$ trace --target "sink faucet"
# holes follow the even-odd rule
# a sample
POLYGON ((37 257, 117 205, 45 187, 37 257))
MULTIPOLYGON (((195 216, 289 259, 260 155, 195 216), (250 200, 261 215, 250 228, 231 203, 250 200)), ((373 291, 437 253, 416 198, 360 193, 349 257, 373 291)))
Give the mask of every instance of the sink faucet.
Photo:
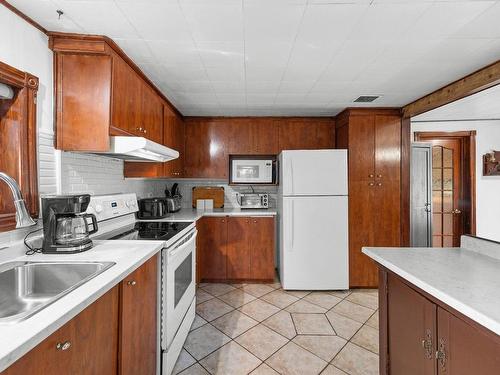
POLYGON ((21 192, 19 187, 17 183, 13 178, 6 174, 0 171, 0 180, 3 180, 9 187, 12 193, 14 199, 14 203, 16 211, 16 228, 22 228, 32 226, 37 224, 31 217, 28 212, 21 192))

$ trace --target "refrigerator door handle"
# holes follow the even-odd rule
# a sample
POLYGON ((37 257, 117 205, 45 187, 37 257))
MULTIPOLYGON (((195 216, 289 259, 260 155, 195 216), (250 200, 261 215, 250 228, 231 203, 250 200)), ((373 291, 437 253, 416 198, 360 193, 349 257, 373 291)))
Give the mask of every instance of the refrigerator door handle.
POLYGON ((290 252, 293 252, 294 244, 295 231, 295 227, 294 208, 294 202, 292 199, 291 218, 292 222, 291 229, 291 241, 290 252))
MULTIPOLYGON (((293 165, 293 161, 290 157, 290 178, 291 176, 290 181, 291 185, 292 195, 294 195, 294 180, 293 165)), ((292 206, 293 208, 293 205, 292 206)))

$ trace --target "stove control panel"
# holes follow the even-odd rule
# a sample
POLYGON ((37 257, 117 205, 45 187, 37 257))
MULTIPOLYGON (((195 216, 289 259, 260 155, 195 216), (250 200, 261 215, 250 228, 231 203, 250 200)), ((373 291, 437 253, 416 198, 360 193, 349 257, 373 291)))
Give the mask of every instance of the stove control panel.
POLYGON ((100 195, 92 196, 86 212, 95 215, 98 221, 114 218, 137 212, 138 208, 137 198, 135 193, 123 193, 125 194, 105 195, 100 195))

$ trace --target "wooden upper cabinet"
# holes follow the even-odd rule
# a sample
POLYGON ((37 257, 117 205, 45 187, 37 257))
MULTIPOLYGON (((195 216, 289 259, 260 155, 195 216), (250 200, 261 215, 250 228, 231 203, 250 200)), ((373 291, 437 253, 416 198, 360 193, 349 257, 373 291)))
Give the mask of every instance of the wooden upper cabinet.
POLYGON ((252 139, 254 147, 254 153, 258 154, 271 155, 277 154, 280 152, 279 145, 279 124, 275 121, 270 121, 267 119, 258 119, 253 119, 251 127, 252 139))
POLYGON ((335 121, 330 118, 313 118, 293 119, 287 120, 279 121, 279 146, 280 150, 315 149, 335 148, 335 121))
POLYGON ((119 375, 137 374, 152 375, 156 374, 157 334, 158 327, 157 323, 158 273, 158 256, 154 256, 127 277, 120 283, 121 303, 120 328, 121 328, 119 359, 119 375))
POLYGON ((142 119, 140 129, 142 136, 161 144, 163 143, 163 104, 159 97, 154 93, 150 87, 143 83, 142 98, 142 119))
POLYGON ((118 340, 118 302, 119 296, 118 287, 115 287, 108 292, 59 329, 4 371, 1 375, 14 375, 37 374, 51 375, 68 374, 117 374, 118 340))
POLYGON ((107 151, 109 146, 111 91, 112 57, 104 55, 63 54, 56 54, 55 64, 56 76, 56 148, 68 151, 107 151))
POLYGON ((193 118, 185 120, 185 147, 186 151, 184 163, 185 177, 214 178, 227 178, 228 174, 228 154, 227 150, 228 138, 228 127, 223 123, 216 121, 205 121, 200 119, 193 118))
POLYGON ((163 104, 169 102, 113 41, 106 37, 94 36, 77 36, 73 34, 51 33, 49 39, 49 46, 54 52, 55 59, 56 103, 56 148, 68 151, 107 151, 109 147, 109 135, 141 136, 158 143, 163 143, 163 104))
POLYGON ((165 176, 170 177, 183 177, 184 173, 184 124, 182 119, 172 111, 169 107, 165 105, 164 110, 163 131, 164 135, 163 144, 179 152, 179 158, 165 163, 165 176))
POLYGON ((126 62, 116 56, 113 60, 113 88, 112 93, 113 97, 112 104, 112 119, 111 126, 135 135, 139 135, 139 128, 142 121, 141 117, 142 105, 142 91, 143 85, 141 79, 135 72, 126 62))

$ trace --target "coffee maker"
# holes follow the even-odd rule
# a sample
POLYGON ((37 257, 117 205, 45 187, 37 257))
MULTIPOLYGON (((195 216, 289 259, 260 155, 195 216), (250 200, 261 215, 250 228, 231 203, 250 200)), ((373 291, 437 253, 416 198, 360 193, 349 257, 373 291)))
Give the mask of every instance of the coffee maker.
POLYGON ((64 253, 76 253, 88 250, 93 246, 92 241, 89 236, 97 231, 98 227, 95 215, 85 213, 90 201, 90 195, 86 194, 80 194, 78 195, 71 195, 49 196, 41 198, 44 238, 42 248, 42 252, 55 254, 64 253))

